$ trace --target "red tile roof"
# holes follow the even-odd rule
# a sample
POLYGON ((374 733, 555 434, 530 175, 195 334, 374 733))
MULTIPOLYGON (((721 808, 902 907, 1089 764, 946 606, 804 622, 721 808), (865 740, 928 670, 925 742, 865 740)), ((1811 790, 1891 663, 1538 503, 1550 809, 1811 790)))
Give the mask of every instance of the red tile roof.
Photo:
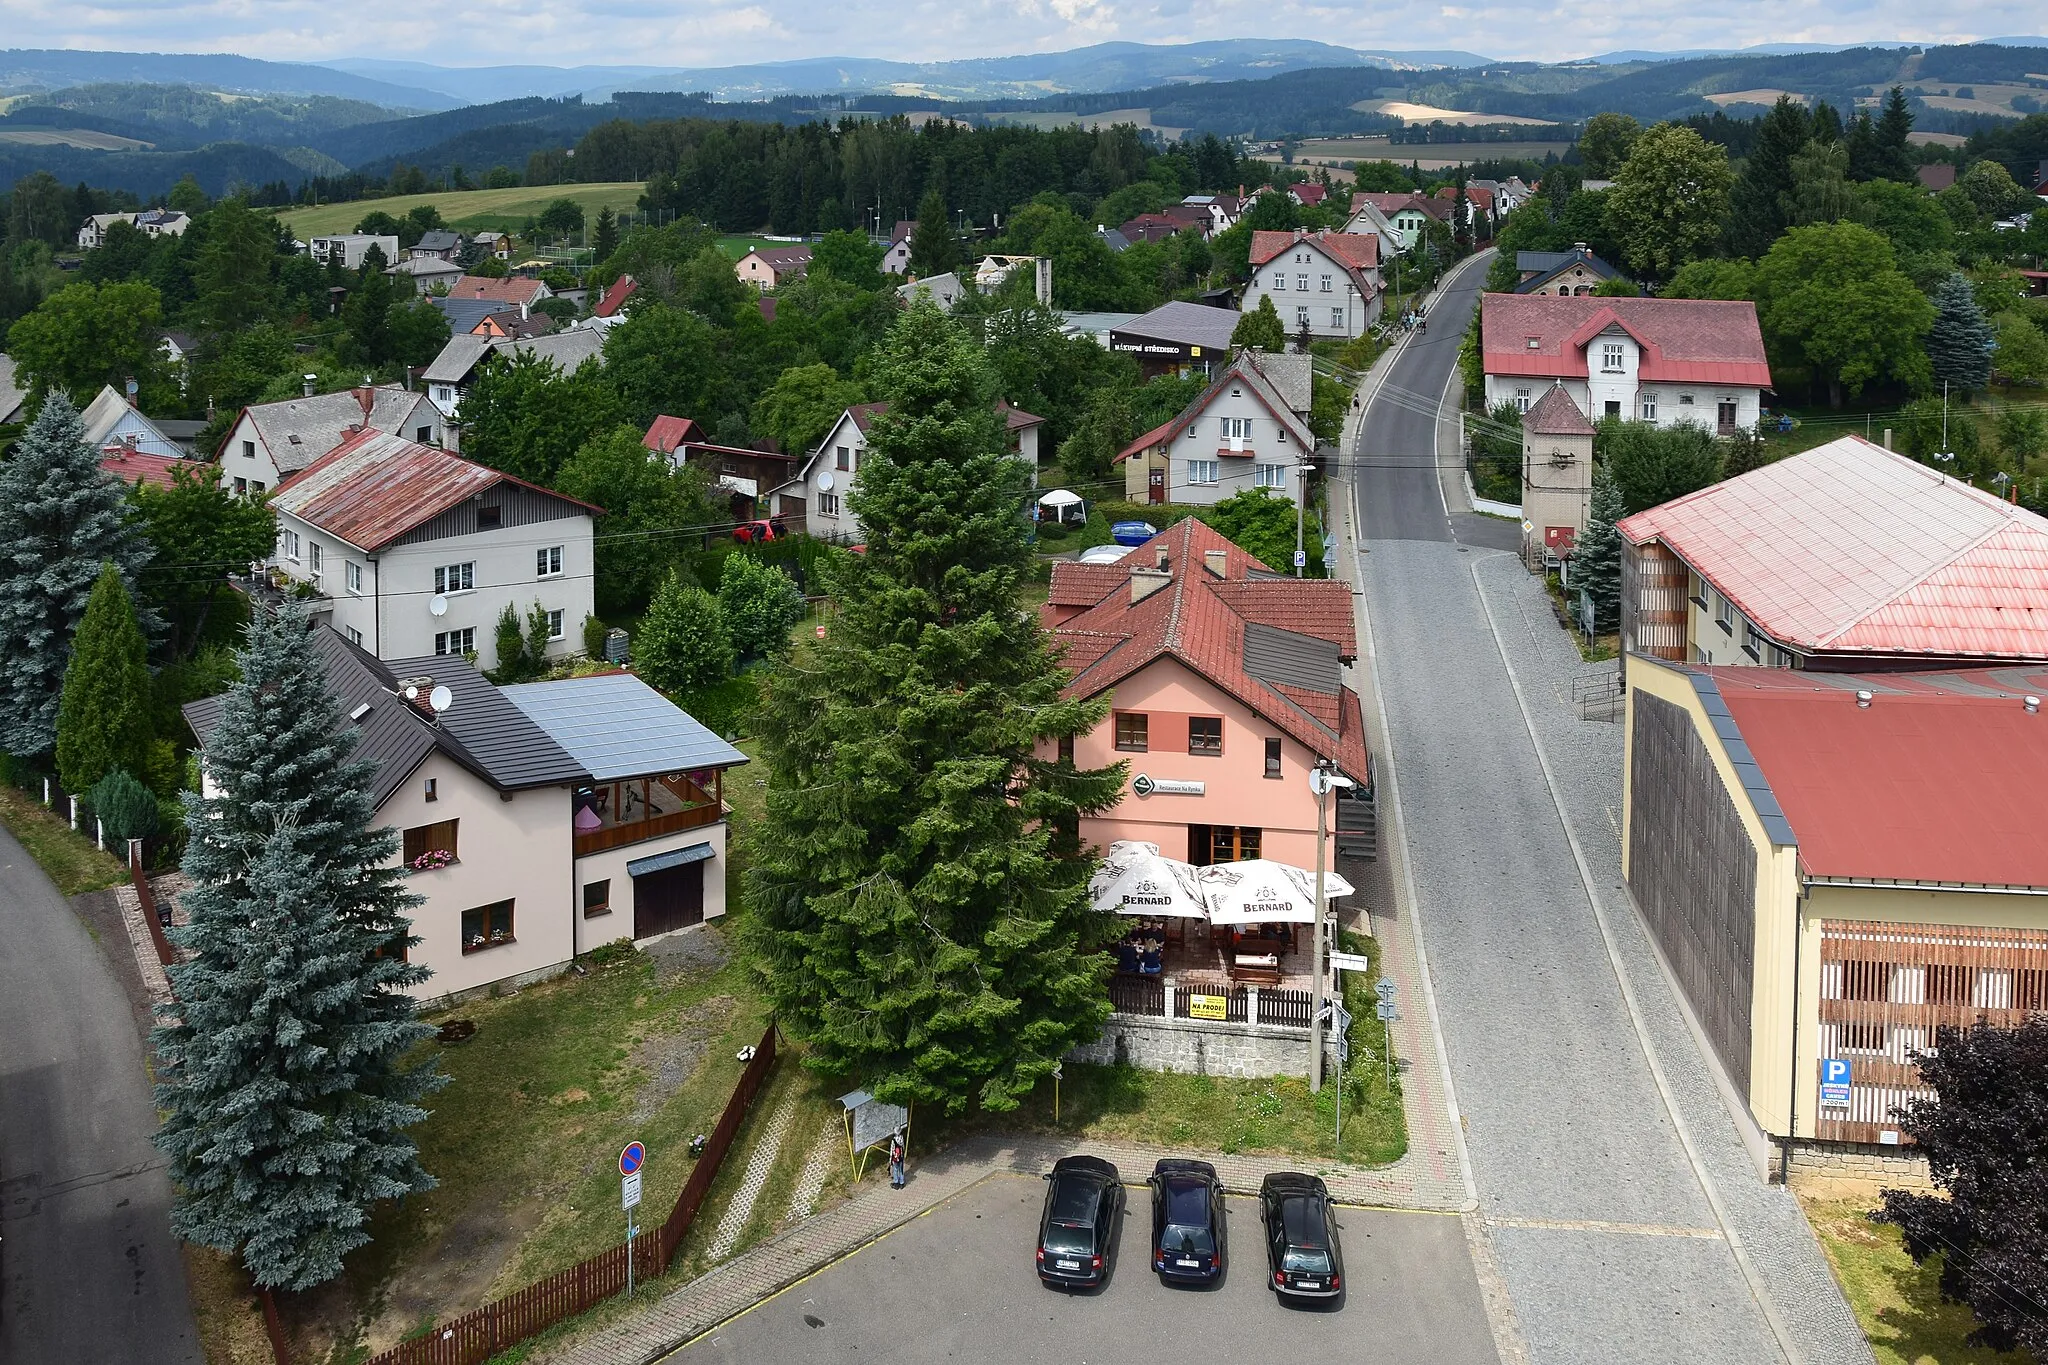
POLYGON ((637 280, 632 275, 621 275, 606 291, 593 311, 593 315, 599 317, 610 317, 616 315, 638 288, 637 280))
POLYGON ((1384 216, 1390 218, 1404 209, 1413 208, 1440 222, 1448 218, 1450 205, 1414 192, 1388 193, 1368 192, 1353 196, 1353 205, 1356 210, 1361 200, 1370 203, 1384 216))
POLYGON ((174 471, 181 468, 196 472, 211 468, 209 463, 180 457, 168 457, 141 451, 131 450, 125 445, 117 443, 104 447, 99 466, 129 486, 142 482, 166 489, 174 486, 174 471))
POLYGON ((1587 350, 1593 339, 1609 328, 1619 327, 1641 345, 1640 381, 1769 387, 1771 379, 1754 307, 1751 302, 1499 294, 1487 293, 1481 298, 1484 365, 1487 374, 1566 378, 1588 378, 1587 350))
POLYGON ((2048 888, 2048 840, 2041 836, 2038 813, 2048 796, 2048 714, 2028 714, 2019 696, 1980 674, 1983 695, 1915 690, 1911 675, 1880 674, 1848 679, 1742 668, 1694 669, 1711 676, 1797 838, 1800 865, 1812 877, 2048 888), (1875 693, 1871 706, 1860 708, 1847 684, 1860 684, 1875 693))
POLYGON ((1355 781, 1370 781, 1361 711, 1356 694, 1339 683, 1335 693, 1265 680, 1246 671, 1246 626, 1257 623, 1331 642, 1345 661, 1357 655, 1349 588, 1336 580, 1298 580, 1272 576, 1266 566, 1197 518, 1189 517, 1155 536, 1113 566, 1056 562, 1048 602, 1058 605, 1094 604, 1051 631, 1070 677, 1065 695, 1083 698, 1099 695, 1157 660, 1171 658, 1217 686, 1318 755, 1331 758, 1355 781), (1167 556, 1170 581, 1134 603, 1131 599, 1133 572, 1155 565, 1161 551, 1167 556), (1224 575, 1220 579, 1208 570, 1206 554, 1214 549, 1224 552, 1224 575))
MULTIPOLYGON (((1467 185, 1466 190, 1467 201, 1477 207, 1491 211, 1494 201, 1494 194, 1492 190, 1478 185, 1467 185)), ((1443 186, 1436 191, 1434 198, 1449 205, 1455 205, 1457 191, 1455 186, 1443 186)))
POLYGON ((1806 652, 1960 658, 2048 659, 2048 521, 1856 436, 1847 436, 1622 520, 1619 529, 1632 544, 1659 541, 1719 590, 1759 629, 1785 644, 1806 652))
POLYGON ((366 428, 352 434, 326 455, 279 484, 270 497, 270 506, 319 528, 364 551, 377 551, 443 512, 498 484, 516 484, 598 515, 604 510, 464 459, 445 450, 366 428))
POLYGON ((643 447, 664 454, 673 454, 678 447, 686 443, 706 440, 707 434, 694 419, 663 414, 656 417, 643 440, 643 447))
POLYGON ((545 287, 540 280, 520 277, 488 278, 464 274, 452 285, 447 297, 458 299, 479 299, 519 306, 529 307, 540 298, 545 287))
POLYGON ((1352 274, 1379 266, 1379 236, 1372 233, 1342 233, 1322 231, 1307 233, 1291 231, 1254 231, 1248 261, 1253 266, 1264 264, 1289 249, 1299 246, 1317 247, 1352 274))
POLYGON ((1305 206, 1318 205, 1327 197, 1328 191, 1324 186, 1311 182, 1302 182, 1289 187, 1289 195, 1305 206))
POLYGON ((1554 384, 1531 406, 1523 418, 1523 425, 1533 434, 1590 436, 1595 434, 1595 428, 1561 384, 1554 384))

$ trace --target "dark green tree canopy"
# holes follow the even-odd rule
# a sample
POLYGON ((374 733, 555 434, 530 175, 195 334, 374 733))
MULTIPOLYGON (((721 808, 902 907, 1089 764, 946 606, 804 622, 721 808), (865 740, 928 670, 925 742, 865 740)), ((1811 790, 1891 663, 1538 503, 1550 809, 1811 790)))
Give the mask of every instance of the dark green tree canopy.
POLYGON ((1944 281, 1934 295, 1935 315, 1928 337, 1928 349, 1935 383, 1948 385, 1962 395, 1988 386, 1996 337, 1978 305, 1969 278, 1957 272, 1944 281))
POLYGON ((83 618, 70 645, 59 706, 55 752, 59 778, 68 791, 83 793, 115 769, 137 776, 148 770, 151 738, 151 680, 146 660, 146 647, 126 585, 119 570, 110 563, 104 566, 92 589, 83 618))

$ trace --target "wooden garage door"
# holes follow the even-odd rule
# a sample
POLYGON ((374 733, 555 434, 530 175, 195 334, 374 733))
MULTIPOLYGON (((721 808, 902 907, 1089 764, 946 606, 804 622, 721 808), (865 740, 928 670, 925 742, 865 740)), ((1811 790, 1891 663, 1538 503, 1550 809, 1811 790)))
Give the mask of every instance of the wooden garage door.
POLYGON ((703 921, 703 874, 705 862, 698 861, 633 877, 634 907, 634 939, 643 939, 703 921))

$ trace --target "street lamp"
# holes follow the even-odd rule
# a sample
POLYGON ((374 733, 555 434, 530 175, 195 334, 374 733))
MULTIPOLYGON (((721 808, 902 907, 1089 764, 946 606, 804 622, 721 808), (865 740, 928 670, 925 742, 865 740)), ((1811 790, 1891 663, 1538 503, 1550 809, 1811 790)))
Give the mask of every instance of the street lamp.
POLYGON ((1353 787, 1353 782, 1336 771, 1333 760, 1319 757, 1309 774, 1309 786, 1317 801, 1318 819, 1312 952, 1313 997, 1310 1026, 1311 1033, 1310 1086, 1312 1094, 1320 1091, 1323 1073, 1322 1020, 1325 998, 1324 946, 1326 904, 1327 814, 1328 795, 1334 790, 1353 787))

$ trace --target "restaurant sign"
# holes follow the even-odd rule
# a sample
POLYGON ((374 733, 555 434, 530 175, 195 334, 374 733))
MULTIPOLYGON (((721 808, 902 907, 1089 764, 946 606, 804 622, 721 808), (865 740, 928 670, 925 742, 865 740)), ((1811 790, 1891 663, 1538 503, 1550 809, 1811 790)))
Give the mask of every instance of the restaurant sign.
POLYGON ((1205 794, 1205 781, 1195 780, 1156 779, 1141 773, 1132 780, 1132 790, 1138 797, 1146 797, 1155 794, 1175 794, 1200 796, 1205 794))
POLYGON ((1126 907, 1139 906, 1171 907, 1176 903, 1168 888, 1146 877, 1138 881, 1131 889, 1121 897, 1121 905, 1126 907))
POLYGON ((1200 994, 1192 994, 1189 998, 1189 1018, 1221 1021, 1227 1019, 1227 997, 1218 995, 1200 994))

